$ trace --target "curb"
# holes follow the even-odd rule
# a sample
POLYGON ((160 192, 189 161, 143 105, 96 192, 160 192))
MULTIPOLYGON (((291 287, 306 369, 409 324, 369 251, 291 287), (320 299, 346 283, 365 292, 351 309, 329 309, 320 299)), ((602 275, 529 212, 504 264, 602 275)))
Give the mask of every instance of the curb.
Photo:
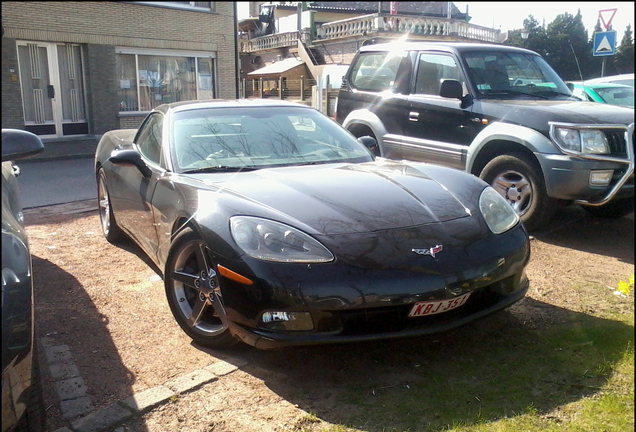
POLYGON ((53 339, 49 337, 44 337, 39 340, 44 349, 45 357, 52 379, 59 379, 54 383, 64 418, 72 418, 87 412, 92 411, 84 416, 71 421, 69 426, 61 427, 53 432, 123 432, 123 428, 117 428, 125 422, 131 419, 142 415, 166 403, 179 395, 193 391, 224 376, 228 375, 245 366, 248 362, 239 358, 230 358, 226 360, 220 360, 207 366, 169 380, 162 384, 140 392, 106 407, 94 411, 85 384, 72 360, 72 356, 67 345, 54 345, 53 339))

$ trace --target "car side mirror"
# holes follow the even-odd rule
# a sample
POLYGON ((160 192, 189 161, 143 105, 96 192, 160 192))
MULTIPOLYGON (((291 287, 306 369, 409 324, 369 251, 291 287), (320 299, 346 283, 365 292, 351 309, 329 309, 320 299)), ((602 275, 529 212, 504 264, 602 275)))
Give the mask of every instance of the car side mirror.
POLYGON ((2 162, 22 159, 34 156, 40 153, 44 150, 44 146, 40 138, 35 134, 23 130, 13 129, 2 129, 2 162))
POLYGON ((129 166, 136 167, 142 174, 145 178, 149 178, 152 173, 150 169, 143 160, 140 153, 134 149, 115 149, 111 154, 108 160, 113 164, 117 166, 129 166))
POLYGON ((464 109, 472 105, 472 97, 470 94, 464 95, 463 92, 463 86, 459 81, 455 80, 451 80, 447 79, 441 83, 440 92, 440 96, 446 98, 455 99, 459 99, 461 102, 460 108, 464 109))
POLYGON ((567 84, 566 82, 566 85, 570 91, 573 91, 574 89, 574 85, 572 83, 568 82, 567 84))

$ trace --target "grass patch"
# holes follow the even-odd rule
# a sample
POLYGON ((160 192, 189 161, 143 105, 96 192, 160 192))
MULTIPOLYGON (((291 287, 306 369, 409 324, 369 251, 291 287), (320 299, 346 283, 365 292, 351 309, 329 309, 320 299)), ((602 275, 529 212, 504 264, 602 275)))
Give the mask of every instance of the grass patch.
POLYGON ((634 429, 634 314, 628 313, 609 319, 568 310, 568 319, 564 322, 532 330, 522 325, 515 325, 513 317, 500 318, 500 325, 507 330, 498 338, 494 334, 479 335, 481 326, 468 327, 448 334, 461 349, 451 354, 444 353, 444 345, 434 353, 426 350, 414 351, 413 358, 394 360, 403 365, 419 361, 426 355, 429 359, 407 373, 395 376, 391 358, 379 367, 378 377, 349 386, 342 402, 351 407, 348 416, 326 430, 330 432, 360 431, 383 432, 431 431, 440 432, 484 432, 551 431, 622 432, 634 429))

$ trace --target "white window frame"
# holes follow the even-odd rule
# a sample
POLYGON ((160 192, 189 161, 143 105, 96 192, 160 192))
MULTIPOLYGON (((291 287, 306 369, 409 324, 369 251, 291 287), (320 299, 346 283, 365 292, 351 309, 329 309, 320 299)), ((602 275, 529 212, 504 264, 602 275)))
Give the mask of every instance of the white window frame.
MULTIPOLYGON (((192 51, 170 50, 163 50, 123 47, 115 47, 116 55, 120 54, 135 55, 135 62, 137 86, 137 103, 139 104, 141 99, 139 82, 140 82, 139 72, 138 55, 186 57, 193 57, 195 60, 195 72, 197 81, 196 83, 197 99, 199 96, 199 87, 200 89, 198 62, 198 58, 210 58, 214 59, 214 69, 212 72, 212 76, 214 84, 214 91, 217 98, 218 96, 218 65, 216 59, 217 57, 215 52, 202 52, 192 51)), ((146 114, 151 111, 141 111, 119 111, 119 115, 133 115, 146 114)))

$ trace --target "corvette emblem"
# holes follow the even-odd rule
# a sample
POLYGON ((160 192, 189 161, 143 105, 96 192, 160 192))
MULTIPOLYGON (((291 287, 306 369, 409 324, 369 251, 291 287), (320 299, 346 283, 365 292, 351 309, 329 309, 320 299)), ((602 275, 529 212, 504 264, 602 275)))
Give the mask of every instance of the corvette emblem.
POLYGON ((437 246, 431 248, 425 249, 412 249, 412 251, 418 254, 423 255, 429 255, 435 258, 435 255, 443 250, 443 246, 441 245, 435 245, 437 246))

